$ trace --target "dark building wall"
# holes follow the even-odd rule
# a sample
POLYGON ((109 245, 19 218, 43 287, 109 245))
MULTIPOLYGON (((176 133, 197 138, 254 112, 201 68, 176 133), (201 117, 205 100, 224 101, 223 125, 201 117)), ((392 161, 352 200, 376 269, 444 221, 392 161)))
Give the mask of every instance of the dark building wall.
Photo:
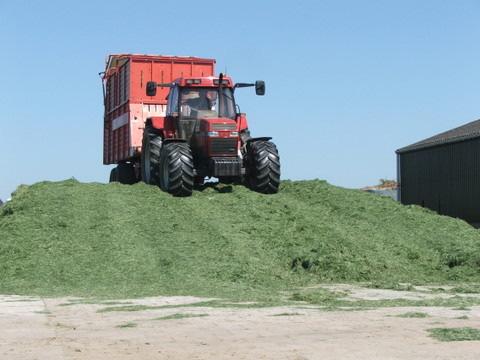
POLYGON ((399 172, 398 177, 401 189, 400 194, 400 199, 403 204, 415 204, 427 207, 441 214, 460 218, 473 223, 480 222, 480 138, 442 145, 398 154, 399 160, 398 168, 399 172))

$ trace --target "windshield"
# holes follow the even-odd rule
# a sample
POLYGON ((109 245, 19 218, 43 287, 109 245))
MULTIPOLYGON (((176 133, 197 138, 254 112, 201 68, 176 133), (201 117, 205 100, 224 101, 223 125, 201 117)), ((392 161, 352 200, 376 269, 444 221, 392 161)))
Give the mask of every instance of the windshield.
POLYGON ((204 88, 196 87, 194 88, 182 88, 180 94, 180 114, 182 118, 198 119, 203 118, 213 118, 224 117, 234 119, 236 118, 235 105, 231 88, 222 88, 223 97, 219 97, 219 88, 204 88))

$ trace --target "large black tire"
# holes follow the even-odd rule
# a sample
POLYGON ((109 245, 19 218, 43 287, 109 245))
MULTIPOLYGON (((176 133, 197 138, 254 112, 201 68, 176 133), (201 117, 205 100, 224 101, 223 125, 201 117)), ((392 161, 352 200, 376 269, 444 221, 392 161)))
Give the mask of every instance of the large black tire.
POLYGON ((118 182, 118 171, 117 167, 116 167, 111 170, 110 175, 109 181, 110 183, 114 182, 118 182))
POLYGON ((162 140, 161 136, 153 132, 151 128, 147 126, 144 130, 142 145, 141 164, 141 177, 143 182, 150 184, 159 185, 159 176, 158 172, 160 160, 160 156, 162 145, 162 140))
POLYGON ((191 196, 194 184, 194 166, 192 153, 190 147, 187 143, 179 142, 165 143, 161 151, 160 164, 159 169, 160 185, 161 189, 175 196, 191 196))
POLYGON ((137 182, 137 178, 135 172, 135 170, 133 164, 129 163, 120 163, 117 167, 117 181, 123 184, 131 185, 136 183, 137 182))
POLYGON ((275 144, 269 141, 260 140, 252 142, 247 145, 246 168, 246 177, 247 185, 253 190, 260 193, 269 194, 277 193, 280 185, 280 158, 275 144))

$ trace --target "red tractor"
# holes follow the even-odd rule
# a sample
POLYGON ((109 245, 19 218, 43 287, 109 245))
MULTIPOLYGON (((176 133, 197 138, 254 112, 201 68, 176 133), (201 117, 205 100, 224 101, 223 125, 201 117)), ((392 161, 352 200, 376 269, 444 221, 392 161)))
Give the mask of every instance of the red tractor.
POLYGON ((277 193, 280 182, 280 160, 276 146, 268 137, 252 138, 249 132, 246 115, 240 112, 233 96, 237 88, 254 87, 257 95, 265 95, 265 84, 262 80, 251 83, 234 83, 230 77, 221 74, 217 77, 213 75, 215 61, 211 59, 138 55, 111 55, 107 64, 107 69, 103 74, 105 94, 105 140, 104 163, 118 163, 117 167, 112 170, 110 180, 128 184, 141 180, 149 184, 158 185, 163 190, 177 196, 190 196, 195 185, 201 185, 207 177, 214 177, 225 183, 243 183, 253 190, 265 194, 277 193), (126 101, 113 106, 109 103, 122 96, 126 101), (123 127, 128 130, 123 135, 114 136, 123 127), (141 134, 141 144, 137 141, 141 134))

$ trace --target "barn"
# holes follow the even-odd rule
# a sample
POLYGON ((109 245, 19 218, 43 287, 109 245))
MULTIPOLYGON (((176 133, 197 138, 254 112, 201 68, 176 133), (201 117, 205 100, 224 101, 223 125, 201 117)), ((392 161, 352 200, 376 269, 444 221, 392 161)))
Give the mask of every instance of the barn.
POLYGON ((397 179, 399 186, 398 197, 402 204, 415 204, 429 208, 443 215, 461 218, 471 223, 480 223, 480 119, 415 143, 397 150, 397 179))

